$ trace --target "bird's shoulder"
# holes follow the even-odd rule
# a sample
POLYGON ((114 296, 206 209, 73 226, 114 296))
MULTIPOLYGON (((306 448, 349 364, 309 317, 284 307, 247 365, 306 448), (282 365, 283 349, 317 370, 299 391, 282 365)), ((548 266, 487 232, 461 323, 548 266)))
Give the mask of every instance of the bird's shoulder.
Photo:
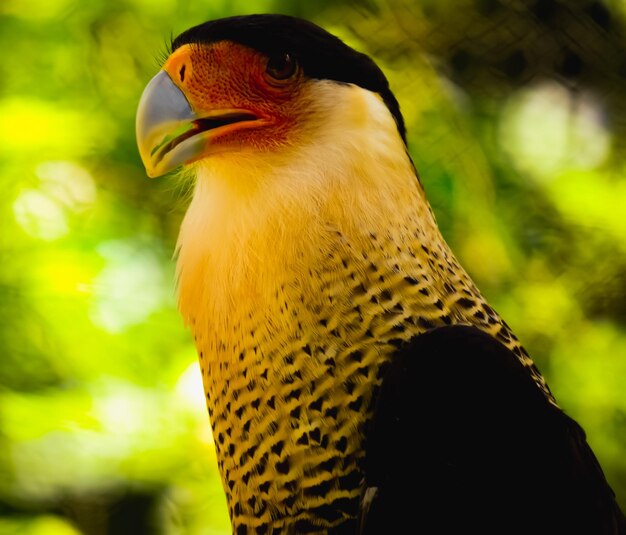
POLYGON ((546 398, 517 357, 502 344, 484 332, 469 326, 450 326, 432 330, 413 339, 395 354, 378 395, 371 427, 367 439, 365 492, 361 517, 362 533, 412 533, 429 526, 437 528, 432 533, 458 533, 475 527, 482 533, 626 533, 626 524, 609 486, 580 426, 546 398))

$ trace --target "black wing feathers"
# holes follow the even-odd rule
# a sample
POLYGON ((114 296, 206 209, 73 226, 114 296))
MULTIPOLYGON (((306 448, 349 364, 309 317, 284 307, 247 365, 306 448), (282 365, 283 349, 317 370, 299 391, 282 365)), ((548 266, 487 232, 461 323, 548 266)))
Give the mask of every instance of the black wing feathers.
POLYGON ((490 336, 472 327, 453 326, 434 330, 416 338, 398 354, 381 388, 367 446, 366 485, 374 497, 368 510, 362 512, 361 525, 363 534, 397 533, 566 534, 626 534, 626 522, 580 426, 560 410, 549 403, 514 354, 490 336))

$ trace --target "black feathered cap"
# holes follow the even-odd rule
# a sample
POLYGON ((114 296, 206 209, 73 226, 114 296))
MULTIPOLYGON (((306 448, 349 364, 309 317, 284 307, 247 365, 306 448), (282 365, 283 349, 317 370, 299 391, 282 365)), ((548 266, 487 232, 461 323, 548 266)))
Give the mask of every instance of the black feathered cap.
POLYGON ((238 43, 269 55, 288 53, 295 57, 306 75, 311 78, 332 80, 345 83, 350 83, 380 94, 395 120, 399 132, 406 145, 406 130, 398 102, 389 87, 389 83, 381 70, 370 57, 349 47, 338 38, 311 22, 291 16, 272 14, 238 16, 209 21, 191 28, 178 36, 172 43, 172 52, 185 44, 200 43, 210 43, 226 40, 238 43))

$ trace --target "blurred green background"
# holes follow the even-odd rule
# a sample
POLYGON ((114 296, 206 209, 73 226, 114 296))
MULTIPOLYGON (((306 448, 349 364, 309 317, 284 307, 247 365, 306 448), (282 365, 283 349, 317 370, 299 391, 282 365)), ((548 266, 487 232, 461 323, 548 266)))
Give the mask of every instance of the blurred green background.
POLYGON ((134 143, 134 112, 143 87, 155 73, 173 35, 208 19, 241 13, 278 12, 308 17, 374 57, 383 66, 408 122, 410 149, 445 235, 478 285, 526 345, 564 409, 582 424, 622 505, 626 509, 626 79, 625 2, 533 0, 354 0, 294 1, 2 0, 0 7, 0 249, 0 534, 228 534, 229 528, 193 346, 176 312, 172 253, 189 192, 173 177, 151 181, 145 177, 134 143))

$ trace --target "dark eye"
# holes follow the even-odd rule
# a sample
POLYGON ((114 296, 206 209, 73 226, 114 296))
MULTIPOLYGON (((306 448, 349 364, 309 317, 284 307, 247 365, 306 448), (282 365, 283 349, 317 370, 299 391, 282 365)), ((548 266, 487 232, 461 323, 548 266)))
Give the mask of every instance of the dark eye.
POLYGON ((281 81, 287 80, 295 74, 297 69, 297 62, 293 56, 287 53, 271 56, 269 59, 266 67, 266 71, 273 79, 281 81))

